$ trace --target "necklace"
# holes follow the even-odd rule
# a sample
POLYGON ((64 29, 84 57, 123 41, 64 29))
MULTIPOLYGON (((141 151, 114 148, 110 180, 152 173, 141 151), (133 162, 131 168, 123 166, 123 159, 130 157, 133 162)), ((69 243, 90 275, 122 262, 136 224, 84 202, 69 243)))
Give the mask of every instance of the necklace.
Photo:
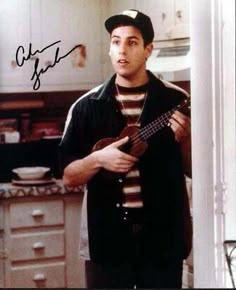
MULTIPOLYGON (((132 88, 124 88, 127 89, 127 93, 125 98, 125 95, 120 93, 119 84, 115 83, 117 94, 116 99, 120 106, 120 107, 122 114, 126 117, 128 126, 140 126, 140 121, 144 108, 146 102, 147 94, 147 89, 143 92, 137 88, 137 90, 132 90, 132 88), (134 92, 138 92, 138 96, 133 94, 134 92), (123 103, 126 102, 127 106, 123 103)), ((143 88, 143 86, 139 88, 143 88)))

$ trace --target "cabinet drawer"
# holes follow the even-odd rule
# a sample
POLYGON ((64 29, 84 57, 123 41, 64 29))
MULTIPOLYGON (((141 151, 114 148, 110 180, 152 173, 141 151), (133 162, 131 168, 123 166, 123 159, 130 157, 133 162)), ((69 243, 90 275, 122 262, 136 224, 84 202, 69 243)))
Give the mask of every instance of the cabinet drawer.
POLYGON ((10 224, 11 228, 34 227, 46 225, 60 225, 64 224, 64 219, 63 200, 57 200, 55 201, 47 201, 16 203, 10 204, 10 224))
POLYGON ((55 264, 51 266, 43 266, 37 267, 33 266, 25 267, 21 269, 20 268, 11 270, 11 276, 10 283, 9 287, 24 288, 56 288, 65 287, 65 268, 64 264, 55 264))
POLYGON ((43 233, 31 235, 18 235, 11 238, 10 257, 11 261, 17 261, 32 260, 45 258, 60 257, 64 256, 64 232, 52 232, 50 233, 43 233))

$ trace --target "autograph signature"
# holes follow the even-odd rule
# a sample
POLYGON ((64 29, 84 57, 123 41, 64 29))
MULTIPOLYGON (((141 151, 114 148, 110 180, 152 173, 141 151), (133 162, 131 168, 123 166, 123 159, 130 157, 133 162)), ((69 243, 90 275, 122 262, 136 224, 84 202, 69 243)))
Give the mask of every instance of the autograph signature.
MULTIPOLYGON (((69 55, 72 51, 76 49, 77 48, 82 47, 84 46, 80 44, 78 45, 77 45, 64 55, 59 57, 59 53, 60 49, 58 46, 56 49, 55 57, 53 63, 48 65, 44 68, 39 69, 39 60, 38 56, 35 60, 34 67, 34 71, 32 75, 31 80, 34 80, 33 90, 38 90, 40 87, 41 83, 40 79, 40 75, 46 73, 49 68, 52 68, 64 58, 69 55)), ((59 40, 47 46, 40 50, 38 50, 32 51, 32 43, 29 44, 29 47, 28 52, 25 52, 25 48, 23 46, 19 46, 16 51, 16 62, 19 67, 22 67, 26 61, 28 61, 33 56, 41 53, 47 49, 61 42, 61 40, 59 40)))

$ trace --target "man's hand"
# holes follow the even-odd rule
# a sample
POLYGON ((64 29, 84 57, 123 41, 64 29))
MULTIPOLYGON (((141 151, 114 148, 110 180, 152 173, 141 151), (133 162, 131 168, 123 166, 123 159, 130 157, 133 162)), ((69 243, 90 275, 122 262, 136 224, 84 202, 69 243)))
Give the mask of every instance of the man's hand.
POLYGON ((174 132, 176 141, 180 143, 181 151, 182 152, 183 162, 185 174, 191 178, 192 174, 191 155, 191 123, 190 118, 178 111, 175 111, 173 115, 171 116, 170 123, 171 128, 174 132))
POLYGON ((128 142, 129 138, 125 137, 107 146, 100 150, 94 152, 96 155, 97 160, 101 167, 102 167, 107 170, 115 172, 128 172, 134 164, 134 163, 138 161, 139 160, 135 157, 125 153, 119 150, 119 147, 128 142))
POLYGON ((181 142, 188 138, 191 134, 191 127, 190 118, 178 111, 175 111, 170 120, 170 126, 173 131, 174 132, 176 141, 181 142))

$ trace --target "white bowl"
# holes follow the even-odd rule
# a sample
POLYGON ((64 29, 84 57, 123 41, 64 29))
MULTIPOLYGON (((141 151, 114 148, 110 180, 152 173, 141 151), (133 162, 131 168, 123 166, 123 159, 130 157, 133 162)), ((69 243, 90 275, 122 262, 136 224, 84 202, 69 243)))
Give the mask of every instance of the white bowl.
POLYGON ((17 174, 20 179, 31 180, 33 180, 42 179, 45 175, 50 169, 51 168, 45 167, 19 167, 21 168, 16 168, 12 170, 13 172, 17 174))

